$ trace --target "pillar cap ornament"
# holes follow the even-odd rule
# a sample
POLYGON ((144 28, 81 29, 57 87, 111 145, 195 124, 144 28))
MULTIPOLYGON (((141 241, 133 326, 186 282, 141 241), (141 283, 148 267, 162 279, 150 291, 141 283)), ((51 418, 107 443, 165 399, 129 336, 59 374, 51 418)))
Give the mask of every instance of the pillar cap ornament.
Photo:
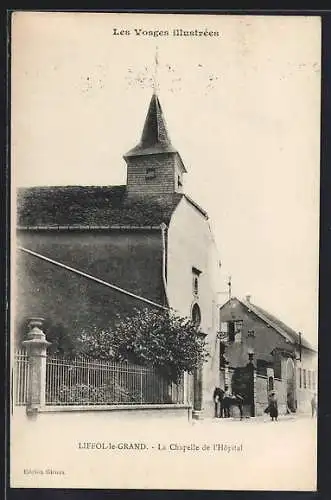
POLYGON ((29 347, 36 346, 45 347, 52 344, 47 341, 44 333, 41 329, 45 320, 41 317, 33 317, 29 319, 28 324, 29 331, 28 334, 28 339, 22 342, 22 346, 29 347))
POLYGON ((35 328, 41 329, 44 323, 45 319, 42 317, 30 317, 28 320, 28 326, 29 330, 31 330, 35 328))

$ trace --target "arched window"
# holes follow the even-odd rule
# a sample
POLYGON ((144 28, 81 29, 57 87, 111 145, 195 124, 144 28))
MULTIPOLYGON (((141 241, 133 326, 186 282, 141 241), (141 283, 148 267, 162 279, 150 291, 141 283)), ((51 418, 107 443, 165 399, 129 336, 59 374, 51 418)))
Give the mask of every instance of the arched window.
POLYGON ((196 327, 199 327, 201 323, 201 313, 199 305, 195 303, 192 309, 192 321, 196 327))

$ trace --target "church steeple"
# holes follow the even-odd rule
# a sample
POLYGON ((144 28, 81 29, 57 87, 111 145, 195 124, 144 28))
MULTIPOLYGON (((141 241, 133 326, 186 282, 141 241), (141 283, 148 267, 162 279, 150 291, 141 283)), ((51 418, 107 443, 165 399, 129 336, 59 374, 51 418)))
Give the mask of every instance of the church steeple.
POLYGON ((146 117, 141 138, 139 144, 128 152, 124 158, 140 155, 163 153, 178 153, 171 143, 161 105, 158 97, 154 91, 153 93, 146 117))
POLYGON ((140 142, 124 156, 127 166, 127 193, 130 195, 158 195, 169 194, 175 192, 181 192, 183 183, 182 177, 186 170, 179 153, 171 143, 161 105, 158 97, 154 88, 146 117, 140 142))

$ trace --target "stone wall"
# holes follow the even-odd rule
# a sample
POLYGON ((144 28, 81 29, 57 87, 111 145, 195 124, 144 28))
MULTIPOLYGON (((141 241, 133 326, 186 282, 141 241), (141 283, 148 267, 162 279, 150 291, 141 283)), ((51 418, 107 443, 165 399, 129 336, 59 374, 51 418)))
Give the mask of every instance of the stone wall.
POLYGON ((260 416, 263 415, 264 411, 266 408, 268 404, 268 378, 265 376, 257 375, 255 379, 256 380, 255 393, 255 406, 256 416, 260 416))
POLYGON ((132 423, 137 425, 141 422, 152 421, 164 419, 168 420, 177 419, 185 422, 190 420, 191 416, 191 407, 188 405, 143 405, 135 407, 128 405, 119 405, 115 406, 95 406, 91 407, 83 406, 43 407, 33 418, 26 415, 25 407, 15 407, 14 412, 13 421, 29 424, 32 420, 39 421, 40 425, 59 426, 74 425, 75 419, 78 419, 83 424, 86 419, 86 424, 89 428, 105 426, 105 431, 110 423, 132 423))
POLYGON ((287 400, 286 387, 286 383, 284 380, 274 379, 274 387, 276 394, 278 402, 278 408, 279 414, 285 414, 287 410, 287 400))
MULTIPOLYGON (((23 231, 18 233, 18 244, 24 247, 122 288, 128 291, 159 303, 164 304, 164 290, 162 280, 162 241, 160 228, 155 230, 129 231, 37 231, 31 232, 23 231)), ((20 332, 26 316, 40 316, 46 319, 44 326, 49 340, 53 341, 52 335, 56 330, 61 336, 75 335, 83 328, 106 325, 113 319, 116 313, 131 314, 134 307, 144 307, 143 303, 78 275, 32 256, 18 251, 14 276, 16 280, 12 290, 16 308, 16 333, 20 332)))
MULTIPOLYGON (((262 416, 264 413, 264 411, 268 405, 268 379, 266 376, 258 375, 256 377, 256 397, 255 402, 256 416, 262 416)), ((278 410, 280 415, 285 414, 286 412, 286 385, 283 381, 278 379, 274 379, 274 389, 277 397, 278 403, 278 410)))

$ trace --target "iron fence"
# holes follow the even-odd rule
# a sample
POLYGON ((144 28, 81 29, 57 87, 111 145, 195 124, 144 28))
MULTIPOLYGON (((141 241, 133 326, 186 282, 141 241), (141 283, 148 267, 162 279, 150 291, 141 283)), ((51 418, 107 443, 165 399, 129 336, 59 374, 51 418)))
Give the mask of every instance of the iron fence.
POLYGON ((18 406, 26 405, 27 404, 29 384, 29 373, 30 375, 28 355, 24 349, 20 349, 15 352, 14 361, 13 383, 14 393, 14 404, 18 406))
POLYGON ((84 358, 68 359, 56 356, 46 358, 46 405, 101 405, 130 404, 134 405, 149 404, 179 404, 184 403, 184 385, 183 377, 179 384, 172 383, 152 368, 121 362, 106 361, 84 358))

